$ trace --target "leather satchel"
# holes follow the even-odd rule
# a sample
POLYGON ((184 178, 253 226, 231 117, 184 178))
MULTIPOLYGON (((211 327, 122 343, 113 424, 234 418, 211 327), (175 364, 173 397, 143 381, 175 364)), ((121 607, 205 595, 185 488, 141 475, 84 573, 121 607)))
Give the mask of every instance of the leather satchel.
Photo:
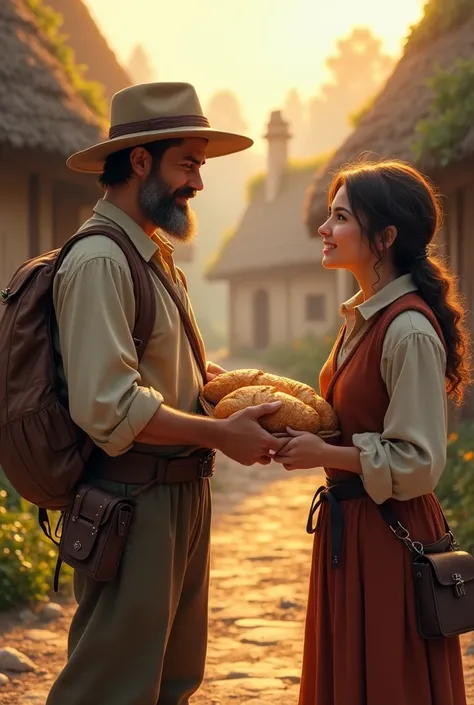
POLYGON ((397 538, 401 540, 414 555, 413 572, 418 629, 422 638, 430 639, 460 635, 474 630, 474 558, 470 553, 460 550, 443 512, 446 534, 434 544, 424 545, 411 539, 409 532, 396 518, 390 502, 379 506, 383 516, 397 538))
POLYGON ((472 555, 464 551, 450 549, 444 552, 431 554, 425 553, 417 556, 414 560, 413 569, 419 634, 425 639, 453 636, 469 632, 474 630, 474 559, 472 555))
POLYGON ((126 497, 117 496, 92 485, 82 485, 77 492, 73 505, 64 514, 64 523, 59 545, 59 558, 55 578, 55 591, 60 568, 62 562, 98 581, 108 581, 116 576, 133 514, 133 501, 126 497))

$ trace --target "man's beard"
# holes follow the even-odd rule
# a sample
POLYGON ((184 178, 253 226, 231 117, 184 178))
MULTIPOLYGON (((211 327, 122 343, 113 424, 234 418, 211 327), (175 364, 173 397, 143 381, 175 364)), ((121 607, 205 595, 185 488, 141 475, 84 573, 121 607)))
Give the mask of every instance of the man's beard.
POLYGON ((183 242, 191 240, 196 233, 196 220, 195 215, 188 205, 184 205, 177 203, 176 199, 180 197, 191 197, 195 196, 195 191, 187 186, 173 192, 157 171, 154 170, 140 188, 139 195, 139 206, 146 219, 171 236, 183 242))

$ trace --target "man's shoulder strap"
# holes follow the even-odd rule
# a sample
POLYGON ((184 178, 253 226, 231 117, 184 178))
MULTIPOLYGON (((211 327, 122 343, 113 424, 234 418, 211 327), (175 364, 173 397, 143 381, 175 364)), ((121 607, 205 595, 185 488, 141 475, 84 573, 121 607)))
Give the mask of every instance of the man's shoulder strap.
MULTIPOLYGON (((167 276, 154 261, 150 261, 150 266, 167 291, 169 295, 174 302, 178 309, 184 329, 193 352, 196 361, 199 367, 203 380, 203 384, 206 384, 207 379, 206 368, 205 352, 199 340, 193 323, 177 291, 167 276)), ((182 280, 184 285, 185 281, 182 280)))
POLYGON ((98 224, 85 227, 68 240, 61 249, 57 257, 56 269, 58 269, 62 262, 73 246, 79 241, 87 237, 98 235, 109 237, 120 247, 127 259, 133 281, 135 304, 135 321, 133 335, 138 357, 140 361, 151 336, 155 321, 156 305, 152 282, 150 277, 148 264, 145 262, 128 236, 121 228, 105 224, 98 224))

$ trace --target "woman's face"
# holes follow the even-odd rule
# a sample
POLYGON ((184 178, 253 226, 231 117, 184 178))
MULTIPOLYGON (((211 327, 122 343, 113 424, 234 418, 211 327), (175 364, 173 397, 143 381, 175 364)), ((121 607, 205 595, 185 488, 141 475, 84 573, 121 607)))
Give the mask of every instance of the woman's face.
POLYGON ((345 184, 338 191, 330 207, 328 219, 319 229, 319 233, 323 240, 323 256, 322 263, 325 268, 332 269, 346 269, 357 275, 369 268, 373 268, 376 259, 370 249, 367 239, 364 235, 358 222, 353 213, 349 202, 345 184))

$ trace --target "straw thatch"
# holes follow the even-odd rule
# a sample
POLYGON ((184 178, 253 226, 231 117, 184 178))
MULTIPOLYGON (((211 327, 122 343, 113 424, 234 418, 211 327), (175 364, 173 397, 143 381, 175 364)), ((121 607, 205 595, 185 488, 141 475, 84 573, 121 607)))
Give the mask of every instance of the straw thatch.
MULTIPOLYGON (((317 175, 307 195, 306 220, 311 233, 315 235, 327 210, 327 190, 333 173, 342 166, 356 159, 365 151, 375 158, 390 157, 410 161, 414 160, 413 144, 417 138, 416 128, 419 122, 429 115, 433 96, 427 82, 439 68, 446 70, 452 68, 458 59, 466 59, 474 56, 474 15, 468 21, 419 48, 408 43, 404 55, 371 108, 354 131, 336 152, 323 173, 317 175)), ((474 154, 474 125, 470 133, 459 147, 458 152, 460 160, 474 154)), ((419 165, 429 172, 438 165, 432 162, 426 162, 419 165)))
POLYGON ((84 76, 86 80, 99 82, 103 87, 105 97, 109 103, 113 94, 131 85, 133 81, 127 72, 119 62, 96 24, 83 0, 43 0, 55 11, 61 15, 62 21, 60 32, 66 36, 67 43, 74 51, 76 63, 84 67, 84 76))
POLYGON ((0 143, 16 148, 36 149, 64 156, 98 141, 103 137, 97 118, 86 105, 71 84, 61 64, 53 55, 48 38, 39 30, 34 17, 23 0, 1 0, 0 5, 0 143))
POLYGON ((257 188, 247 209, 234 234, 222 248, 206 275, 209 280, 225 280, 240 274, 301 265, 321 265, 321 247, 308 238, 303 219, 303 205, 304 195, 314 170, 313 166, 306 168, 288 168, 283 177, 278 197, 272 202, 267 202, 265 195, 265 184, 263 180, 257 188))

